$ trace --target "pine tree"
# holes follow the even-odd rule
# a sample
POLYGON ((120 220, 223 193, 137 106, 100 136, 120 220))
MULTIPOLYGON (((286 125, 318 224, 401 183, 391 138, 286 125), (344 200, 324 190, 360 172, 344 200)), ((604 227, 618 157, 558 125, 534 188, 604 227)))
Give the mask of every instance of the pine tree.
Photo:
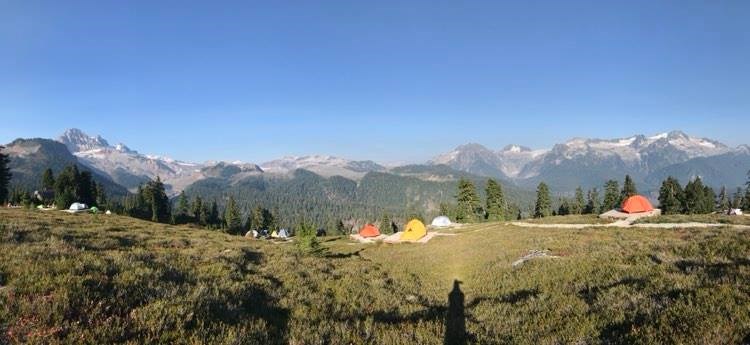
POLYGON ((493 221, 500 221, 504 220, 507 208, 501 184, 497 183, 494 179, 488 179, 486 189, 486 219, 493 221))
POLYGON ((175 224, 184 224, 189 222, 190 218, 189 214, 190 210, 190 205, 189 207, 188 199, 183 190, 178 197, 176 209, 174 215, 175 224))
POLYGON ((586 207, 586 202, 585 200, 583 191, 581 187, 580 186, 576 188, 575 192, 575 196, 574 200, 571 204, 570 210, 572 214, 576 214, 579 215, 583 213, 586 207))
POLYGON ((87 205, 93 205, 95 202, 95 194, 93 188, 93 181, 91 172, 87 171, 83 171, 77 174, 76 185, 76 197, 78 201, 83 203, 87 205))
POLYGON ((58 176, 55 182, 55 204, 58 209, 67 209, 72 203, 76 202, 77 196, 76 192, 79 179, 79 173, 77 168, 74 164, 70 166, 66 166, 58 176))
POLYGON ((226 206, 224 218, 225 220, 227 232, 231 234, 240 234, 242 227, 242 222, 240 212, 236 204, 234 197, 230 196, 226 206))
POLYGON ((571 210, 572 210, 570 201, 566 198, 564 198, 559 200, 559 206, 557 211, 557 215, 561 215, 562 216, 571 214, 571 210))
POLYGON ((393 226, 391 218, 387 214, 383 214, 380 224, 380 230, 384 233, 388 234, 392 234, 393 232, 393 226))
POLYGON ((701 210, 703 214, 708 214, 714 212, 715 210, 716 193, 711 187, 706 185, 703 189, 703 194, 702 205, 701 210))
POLYGON ((586 214, 596 214, 600 213, 601 207, 600 203, 599 194, 597 188, 592 188, 594 189, 589 190, 587 194, 587 201, 584 212, 586 214))
POLYGON ((170 221, 171 216, 169 200, 166 194, 164 185, 159 176, 158 175, 156 180, 149 181, 142 190, 143 195, 143 199, 146 203, 149 211, 151 221, 165 223, 170 221))
POLYGON ((684 193, 679 181, 670 175, 662 184, 660 188, 660 192, 658 200, 663 214, 680 214, 683 210, 683 203, 684 193))
POLYGON ((207 222, 209 226, 215 228, 219 228, 221 224, 221 221, 218 209, 218 207, 217 203, 214 199, 211 204, 210 208, 208 212, 208 217, 207 222))
POLYGON ((33 208, 34 206, 33 207, 32 199, 27 192, 23 192, 21 195, 21 205, 26 208, 33 208))
POLYGON ((52 170, 48 167, 44 172, 42 176, 42 189, 45 190, 53 190, 55 186, 55 179, 52 170))
POLYGON ((731 202, 725 186, 722 186, 718 198, 716 205, 716 210, 720 212, 726 212, 730 209, 731 205, 731 202))
POLYGON ((544 182, 540 182, 537 189, 537 196, 534 211, 534 218, 540 218, 549 216, 552 214, 551 203, 551 198, 549 188, 544 182))
POLYGON ((746 211, 750 211, 750 171, 747 172, 748 179, 746 183, 745 195, 741 204, 741 208, 746 211))
POLYGON ((325 254, 327 248, 321 246, 316 236, 316 229, 310 224, 304 221, 297 226, 296 235, 297 239, 296 243, 298 250, 305 254, 319 256, 325 254))
POLYGON ((267 230, 269 229, 262 227, 264 226, 263 211, 262 207, 258 206, 251 212, 253 220, 253 222, 252 223, 254 227, 253 229, 258 231, 263 230, 267 230))
POLYGON ((203 210, 203 205, 202 198, 199 196, 195 196, 191 205, 191 213, 193 218, 193 222, 197 224, 200 224, 205 225, 205 223, 201 223, 201 218, 200 218, 202 210, 203 210))
POLYGON ((630 176, 631 175, 626 175, 625 178, 622 191, 621 192, 620 203, 629 197, 637 194, 637 191, 635 183, 630 176))
POLYGON ((710 213, 706 209, 706 199, 707 197, 705 188, 700 177, 697 177, 686 185, 684 190, 683 209, 686 214, 697 214, 710 213))
POLYGON ((212 224, 210 223, 211 219, 210 212, 211 214, 210 206, 206 204, 204 204, 199 211, 198 215, 197 213, 198 224, 204 226, 211 228, 212 224))
POLYGON ((9 156, 3 153, 4 147, 0 145, 0 203, 4 202, 8 197, 8 188, 12 175, 10 172, 10 166, 9 168, 10 161, 9 156))
POLYGON ((740 208, 743 204, 744 200, 743 199, 743 194, 742 190, 739 186, 733 195, 732 204, 732 208, 740 208))
POLYGON ((94 182, 95 206, 96 205, 100 208, 107 207, 107 197, 106 192, 103 185, 99 183, 94 182))
POLYGON ((267 209, 263 208, 263 221, 264 227, 265 229, 269 229, 271 231, 278 231, 279 229, 279 224, 275 216, 272 212, 267 209))
POLYGON ((251 210, 247 216, 244 226, 244 229, 247 231, 256 230, 256 228, 254 222, 253 212, 251 210))
POLYGON ((462 178, 458 183, 457 206, 457 212, 456 219, 460 222, 473 222, 478 220, 482 212, 478 195, 474 185, 469 179, 462 178))
POLYGON ((619 189, 619 185, 617 181, 613 180, 610 180, 605 183, 605 190, 604 199, 602 205, 602 210, 607 210, 616 209, 620 207, 622 202, 621 196, 621 192, 619 189))

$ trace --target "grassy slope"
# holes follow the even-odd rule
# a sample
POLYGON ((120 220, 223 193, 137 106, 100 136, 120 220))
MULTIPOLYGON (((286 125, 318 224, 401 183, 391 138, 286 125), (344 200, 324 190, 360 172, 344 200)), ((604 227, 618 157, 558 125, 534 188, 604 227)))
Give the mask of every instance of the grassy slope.
POLYGON ((465 323, 469 342, 542 344, 565 343, 737 343, 750 340, 750 231, 721 229, 698 230, 594 229, 581 230, 524 229, 494 224, 467 226, 455 231, 456 237, 437 237, 425 245, 352 245, 342 238, 327 241, 332 254, 324 258, 297 256, 293 246, 231 237, 218 233, 148 223, 125 218, 0 209, 0 342, 61 343, 305 343, 438 344, 465 323), (548 249, 560 259, 538 259, 513 269, 510 264, 531 249, 548 249), (462 281, 463 300, 455 293, 449 298, 454 279, 462 281), (446 314, 458 321, 446 323, 446 314))

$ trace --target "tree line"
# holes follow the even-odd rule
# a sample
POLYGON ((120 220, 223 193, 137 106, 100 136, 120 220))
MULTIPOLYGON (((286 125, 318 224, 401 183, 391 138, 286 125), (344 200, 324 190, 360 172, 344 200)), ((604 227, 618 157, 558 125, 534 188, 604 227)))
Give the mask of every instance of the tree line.
MULTIPOLYGON (((663 181, 659 190, 658 202, 663 214, 706 214, 716 212, 723 212, 735 207, 750 211, 750 171, 748 171, 748 178, 744 191, 740 186, 732 196, 723 186, 718 196, 710 186, 704 184, 701 178, 697 177, 689 181, 683 188, 678 180, 671 176, 663 181)), ((586 214, 597 214, 610 209, 618 209, 624 200, 631 196, 638 194, 636 184, 630 176, 626 174, 622 190, 617 180, 608 180, 604 185, 604 195, 602 199, 599 198, 599 190, 595 188, 588 190, 585 197, 582 189, 578 187, 573 198, 559 198, 557 203, 560 207, 553 209, 550 189, 546 183, 540 182, 537 188, 533 217, 540 218, 555 215, 586 214)))
POLYGON ((109 202, 103 185, 94 181, 90 171, 80 171, 76 165, 67 166, 55 177, 52 170, 48 168, 43 172, 41 180, 41 189, 34 193, 18 188, 8 191, 8 182, 11 176, 7 168, 7 157, 0 157, 0 199, 15 205, 23 205, 27 207, 34 207, 38 205, 53 206, 59 209, 66 209, 75 202, 83 203, 89 206, 107 207, 109 202))
POLYGON ((4 203, 8 198, 8 188, 12 175, 10 171, 9 165, 10 161, 8 155, 3 153, 4 146, 0 146, 0 202, 4 203))

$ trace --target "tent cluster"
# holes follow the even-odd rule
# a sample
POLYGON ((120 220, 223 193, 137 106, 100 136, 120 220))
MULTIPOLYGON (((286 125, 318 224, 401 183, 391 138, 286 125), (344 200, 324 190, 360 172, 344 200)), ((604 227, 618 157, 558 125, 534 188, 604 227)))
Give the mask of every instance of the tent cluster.
MULTIPOLYGON (((417 241, 423 238, 427 235, 427 227, 419 219, 411 219, 406 225, 399 237, 399 241, 417 241)), ((358 234, 361 238, 368 239, 372 239, 380 237, 382 234, 379 228, 372 224, 367 224, 359 230, 358 234)), ((431 223, 433 227, 448 227, 452 224, 449 218, 445 216, 441 216, 435 218, 431 223)))
POLYGON ((287 239, 291 237, 287 229, 281 229, 277 231, 276 230, 269 232, 269 230, 251 230, 246 233, 244 237, 261 238, 281 239, 283 240, 287 239))

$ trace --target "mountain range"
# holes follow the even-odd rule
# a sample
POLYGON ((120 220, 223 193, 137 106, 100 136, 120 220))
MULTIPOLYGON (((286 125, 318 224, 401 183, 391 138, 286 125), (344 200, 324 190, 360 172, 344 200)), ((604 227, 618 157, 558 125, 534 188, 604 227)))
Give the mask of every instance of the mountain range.
POLYGON ((676 131, 649 136, 642 135, 613 139, 597 139, 575 138, 547 149, 534 150, 521 145, 509 145, 496 151, 474 143, 460 146, 425 163, 390 167, 366 160, 358 161, 323 155, 297 157, 289 156, 259 164, 240 162, 185 162, 161 156, 143 154, 123 144, 112 145, 100 136, 91 136, 78 129, 69 129, 56 139, 19 139, 7 145, 6 150, 11 156, 14 183, 33 187, 46 164, 57 171, 65 164, 75 163, 95 173, 95 178, 108 184, 108 189, 120 193, 133 192, 145 181, 159 177, 164 181, 169 195, 174 196, 185 190, 218 197, 240 191, 240 198, 259 202, 262 197, 281 201, 291 196, 276 197, 280 193, 294 194, 303 191, 315 191, 317 197, 343 203, 362 203, 377 200, 375 207, 386 208, 393 206, 418 208, 423 207, 434 212, 440 202, 451 201, 457 178, 465 177, 480 182, 488 177, 499 178, 510 193, 527 204, 532 198, 533 190, 540 181, 546 181, 556 193, 569 193, 579 186, 586 188, 599 187, 608 179, 620 179, 630 173, 644 193, 654 192, 665 177, 672 175, 684 182, 699 175, 710 185, 733 188, 743 184, 750 166, 750 149, 747 145, 731 148, 715 140, 695 137, 676 131), (347 196, 341 190, 349 190, 353 195, 347 196), (377 193, 371 197, 365 193, 377 193))
POLYGON ((547 182, 554 191, 569 192, 580 186, 587 188, 601 186, 607 179, 620 179, 626 174, 630 175, 648 191, 655 190, 663 179, 671 175, 685 182, 700 175, 710 185, 734 187, 744 183, 746 173, 750 167, 750 148, 746 145, 731 148, 715 140, 690 136, 680 131, 672 131, 651 136, 637 135, 625 138, 609 139, 597 139, 575 138, 546 150, 534 150, 518 145, 509 145, 499 151, 494 151, 478 144, 461 145, 451 152, 436 157, 428 164, 443 164, 458 170, 465 171, 484 176, 490 176, 509 180, 523 188, 532 188, 541 181, 547 182))

